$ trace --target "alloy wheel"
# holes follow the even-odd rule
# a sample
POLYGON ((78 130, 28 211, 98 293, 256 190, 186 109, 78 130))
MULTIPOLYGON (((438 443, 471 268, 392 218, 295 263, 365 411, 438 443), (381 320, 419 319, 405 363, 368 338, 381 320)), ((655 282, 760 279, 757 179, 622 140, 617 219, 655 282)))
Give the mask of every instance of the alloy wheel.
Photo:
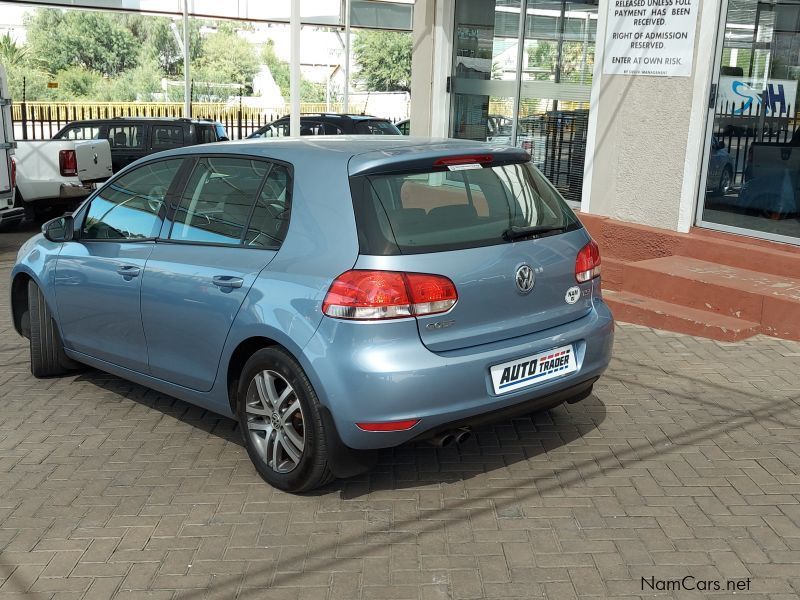
POLYGON ((248 433, 252 444, 270 468, 279 473, 289 473, 299 465, 305 446, 305 433, 303 412, 299 398, 290 383, 280 374, 271 370, 264 370, 256 374, 248 388, 245 407, 247 419, 248 433))

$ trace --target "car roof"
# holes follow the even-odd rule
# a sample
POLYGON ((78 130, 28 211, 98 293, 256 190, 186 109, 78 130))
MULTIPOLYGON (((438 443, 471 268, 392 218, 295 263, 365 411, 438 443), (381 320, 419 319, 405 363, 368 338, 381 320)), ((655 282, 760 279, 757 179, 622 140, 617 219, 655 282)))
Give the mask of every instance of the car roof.
MULTIPOLYGON (((391 122, 389 119, 370 115, 358 114, 319 113, 303 113, 300 115, 301 120, 308 119, 342 120, 360 121, 373 120, 391 122)), ((275 120, 275 122, 289 120, 290 116, 286 115, 275 120)))
POLYGON ((128 121, 137 121, 155 123, 175 123, 180 122, 184 123, 205 124, 216 124, 220 122, 208 119, 192 119, 181 117, 144 117, 134 116, 130 117, 122 116, 103 119, 88 119, 72 121, 66 124, 64 127, 76 125, 97 124, 110 124, 128 121))
POLYGON ((305 164, 312 165, 319 164, 319 159, 339 164, 353 175, 398 168, 402 165, 418 168, 432 165, 433 160, 446 156, 493 155, 496 161, 529 161, 531 156, 523 149, 506 145, 464 140, 385 135, 387 136, 338 135, 334 136, 315 136, 247 139, 173 149, 152 156, 166 157, 172 155, 206 154, 210 153, 255 156, 285 161, 295 165, 305 164))

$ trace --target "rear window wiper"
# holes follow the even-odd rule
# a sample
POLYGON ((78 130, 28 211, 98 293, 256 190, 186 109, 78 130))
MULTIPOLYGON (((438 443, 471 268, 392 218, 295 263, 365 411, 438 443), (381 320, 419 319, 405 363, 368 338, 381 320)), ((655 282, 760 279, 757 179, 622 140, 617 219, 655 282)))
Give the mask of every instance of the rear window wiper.
POLYGON ((552 225, 538 225, 526 227, 513 226, 502 233, 503 239, 510 241, 557 231, 561 231, 562 232, 566 230, 566 225, 560 225, 556 226, 552 225))

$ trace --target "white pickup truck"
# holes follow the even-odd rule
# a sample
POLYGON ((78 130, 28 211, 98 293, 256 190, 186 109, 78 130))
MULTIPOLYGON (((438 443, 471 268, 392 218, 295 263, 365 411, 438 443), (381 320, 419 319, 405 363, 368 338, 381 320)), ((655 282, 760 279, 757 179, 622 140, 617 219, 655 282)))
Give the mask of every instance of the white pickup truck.
POLYGON ((54 207, 61 209, 73 207, 93 191, 93 183, 106 180, 112 175, 111 153, 108 140, 64 140, 18 141, 15 152, 17 204, 23 206, 28 217, 33 217, 47 209, 54 207))
POLYGON ((8 89, 5 71, 2 65, 0 65, 0 226, 19 221, 23 216, 23 209, 15 206, 15 188, 14 165, 11 155, 13 154, 15 146, 11 119, 10 102, 8 98, 8 89))
POLYGON ((0 110, 3 132, 0 142, 0 223, 22 219, 23 214, 30 219, 50 208, 72 208, 92 192, 93 183, 108 179, 112 174, 112 163, 109 142, 101 139, 83 140, 14 141, 9 98, 5 69, 0 64, 0 110), (16 184, 10 182, 15 169, 16 173, 16 184))

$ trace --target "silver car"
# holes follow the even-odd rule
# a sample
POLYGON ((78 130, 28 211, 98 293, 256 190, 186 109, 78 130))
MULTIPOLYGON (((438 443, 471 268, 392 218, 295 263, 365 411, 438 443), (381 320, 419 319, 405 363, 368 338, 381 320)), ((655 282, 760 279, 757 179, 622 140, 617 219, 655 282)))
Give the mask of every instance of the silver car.
POLYGON ((57 376, 87 364, 238 420, 246 447, 258 472, 273 486, 298 493, 370 468, 377 449, 425 439, 441 446, 467 439, 471 424, 584 399, 610 361, 614 321, 601 295, 599 250, 575 215, 522 149, 466 141, 334 136, 327 137, 234 142, 178 149, 146 157, 125 169, 96 191, 74 214, 45 223, 43 233, 24 243, 12 272, 12 310, 15 329, 30 340, 31 370, 38 377, 57 376))

